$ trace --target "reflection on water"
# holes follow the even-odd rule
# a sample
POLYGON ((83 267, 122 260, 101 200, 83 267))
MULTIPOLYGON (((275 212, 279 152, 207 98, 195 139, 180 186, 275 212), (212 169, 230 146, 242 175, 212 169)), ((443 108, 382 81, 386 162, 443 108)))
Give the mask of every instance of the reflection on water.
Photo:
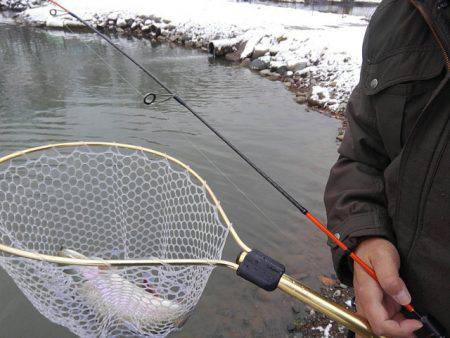
MULTIPOLYGON (((191 165, 209 182, 244 241, 285 263, 289 272, 304 277, 305 282, 317 286, 317 275, 331 272, 330 256, 323 237, 277 193, 196 120, 172 101, 151 107, 142 104, 142 93, 160 89, 111 48, 92 35, 78 36, 0 24, 0 156, 21 149, 46 143, 82 140, 101 140, 137 144, 166 152, 191 165), (213 168, 210 159, 253 201, 247 200, 223 175, 213 168), (112 69, 96 56, 101 55, 112 69), (257 210, 252 203, 256 204, 264 214, 257 210), (206 160, 198 149, 207 155, 206 160)), ((281 83, 268 81, 243 68, 215 63, 199 52, 164 45, 154 46, 143 40, 121 40, 117 42, 147 67, 152 68, 160 78, 195 107, 199 112, 310 209, 324 219, 322 195, 329 168, 336 157, 335 138, 338 122, 316 113, 309 112, 293 101, 292 94, 285 90, 281 83)), ((180 337, 281 337, 285 335, 287 322, 292 319, 291 306, 294 301, 278 292, 268 294, 238 278, 230 271, 216 269, 194 315, 182 331, 174 335, 180 337)), ((68 331, 50 323, 31 307, 3 271, 0 275, 0 317, 1 337, 73 337, 68 331)), ((224 251, 224 258, 234 260, 239 250, 230 240, 224 251)))

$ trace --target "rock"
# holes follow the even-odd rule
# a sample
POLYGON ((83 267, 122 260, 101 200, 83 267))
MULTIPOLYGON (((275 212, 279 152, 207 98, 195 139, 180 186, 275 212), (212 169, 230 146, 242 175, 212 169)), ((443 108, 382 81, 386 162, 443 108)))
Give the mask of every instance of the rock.
POLYGON ((167 19, 163 19, 162 22, 166 24, 170 24, 171 22, 171 21, 167 19))
POLYGON ((242 61, 240 65, 243 67, 248 67, 250 65, 251 61, 251 59, 250 58, 246 58, 243 60, 242 61))
POLYGON ((133 30, 134 30, 140 26, 140 23, 136 21, 132 23, 131 28, 133 30))
POLYGON ((320 107, 321 105, 321 103, 317 100, 312 97, 309 97, 307 101, 308 103, 308 105, 315 107, 320 107))
POLYGON ((296 72, 294 73, 302 78, 306 78, 310 75, 310 71, 307 69, 306 69, 299 71, 296 72))
POLYGON ((342 111, 341 112, 346 110, 347 104, 346 102, 341 102, 343 103, 340 103, 338 107, 338 111, 342 111))
POLYGON ((97 23, 97 27, 102 28, 106 27, 107 23, 107 21, 105 20, 101 21, 100 21, 97 23))
POLYGON ((294 72, 293 74, 293 71, 288 70, 285 75, 286 76, 290 77, 293 76, 294 72))
POLYGON ((325 99, 326 95, 325 96, 324 92, 321 91, 317 93, 317 95, 319 99, 320 100, 321 100, 325 99))
POLYGON ((271 56, 275 56, 278 52, 278 49, 275 47, 271 47, 269 51, 269 55, 271 56))
POLYGON ((281 78, 281 74, 277 73, 273 73, 273 71, 270 75, 269 73, 268 79, 272 81, 275 81, 280 79, 281 78))
POLYGON ((249 68, 253 70, 262 70, 268 68, 269 64, 268 62, 264 61, 260 58, 251 61, 249 68))
POLYGON ((153 24, 152 20, 148 19, 144 21, 144 25, 147 26, 151 26, 153 24))
POLYGON ((302 96, 304 95, 300 96, 296 96, 295 101, 300 104, 304 104, 306 103, 308 99, 306 95, 302 96))
POLYGON ((117 20, 116 25, 121 28, 124 28, 128 26, 127 21, 124 19, 120 17, 117 20))
POLYGON ((303 309, 303 307, 300 302, 297 302, 293 304, 291 308, 293 312, 294 313, 296 314, 301 312, 303 309))
POLYGON ((295 72, 300 71, 306 68, 307 66, 307 62, 303 61, 291 61, 287 63, 287 68, 292 71, 295 72))
POLYGON ((340 297, 342 293, 340 290, 336 290, 333 294, 333 297, 340 297))
POLYGON ((341 142, 343 141, 345 133, 344 130, 340 130, 342 131, 339 131, 339 133, 336 137, 337 140, 341 142))
POLYGON ((292 85, 292 83, 288 81, 286 81, 282 83, 284 84, 286 88, 290 88, 292 85))
POLYGON ((279 43, 283 41, 287 40, 287 36, 283 34, 283 35, 280 36, 276 38, 277 42, 279 43))
POLYGON ((287 71, 286 63, 283 61, 276 60, 272 60, 271 62, 270 60, 270 68, 272 71, 276 71, 277 69, 282 68, 286 71, 287 71))
POLYGON ((240 53, 236 52, 233 52, 225 54, 225 59, 229 61, 236 62, 238 62, 240 59, 240 53))
POLYGON ((253 59, 255 59, 265 55, 269 50, 269 46, 267 45, 257 45, 254 50, 252 56, 253 59))
POLYGON ((278 68, 274 71, 277 73, 281 75, 285 75, 287 71, 288 70, 286 66, 282 66, 278 68))
POLYGON ((291 333, 295 332, 296 330, 296 326, 295 324, 290 322, 290 323, 287 324, 287 331, 291 333))
POLYGON ((242 49, 240 57, 241 57, 241 59, 245 58, 250 57, 253 55, 256 45, 258 45, 260 41, 262 38, 260 34, 256 34, 258 35, 254 35, 251 37, 245 42, 242 44, 244 45, 242 49))
POLYGON ((202 48, 203 46, 203 41, 201 40, 199 40, 195 42, 195 47, 198 48, 202 48))
POLYGON ((265 76, 267 76, 273 73, 268 69, 264 69, 260 71, 260 75, 265 76))
MULTIPOLYGON (((296 82, 291 78, 289 77, 285 77, 283 81, 285 82, 289 82, 289 83, 293 84, 296 82)), ((286 74, 284 75, 286 76, 286 74)))
POLYGON ((319 277, 319 278, 323 285, 328 286, 334 286, 336 283, 336 281, 326 276, 323 275, 319 277))
MULTIPOLYGON (((348 289, 348 286, 346 284, 340 283, 339 286, 343 289, 348 289)), ((342 133, 343 136, 345 134, 345 130, 344 129, 339 132, 342 133)))
POLYGON ((114 22, 118 19, 118 13, 110 13, 109 15, 108 13, 107 19, 111 21, 115 21, 114 22))
POLYGON ((241 38, 232 38, 230 39, 217 39, 209 41, 208 46, 208 52, 216 57, 219 56, 223 56, 229 53, 237 52, 241 46, 238 45, 244 45, 241 38))

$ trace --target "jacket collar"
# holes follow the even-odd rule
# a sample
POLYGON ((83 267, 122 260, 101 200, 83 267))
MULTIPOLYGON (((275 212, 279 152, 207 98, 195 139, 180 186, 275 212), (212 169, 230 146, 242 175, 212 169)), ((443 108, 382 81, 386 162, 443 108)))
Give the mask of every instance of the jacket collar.
POLYGON ((448 19, 448 14, 445 12, 450 10, 450 0, 409 0, 421 14, 431 31, 443 54, 445 62, 447 67, 447 71, 450 72, 450 23, 448 19))

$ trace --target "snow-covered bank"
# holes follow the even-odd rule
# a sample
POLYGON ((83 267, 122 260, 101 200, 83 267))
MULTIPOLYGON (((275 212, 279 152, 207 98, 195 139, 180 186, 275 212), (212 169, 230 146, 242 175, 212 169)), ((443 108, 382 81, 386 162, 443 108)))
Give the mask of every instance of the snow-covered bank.
MULTIPOLYGON (((361 17, 314 12, 297 9, 277 7, 221 0, 156 0, 152 1, 136 0, 61 0, 62 4, 102 30, 121 34, 179 43, 191 47, 208 49, 231 60, 238 61, 273 80, 280 80, 297 94, 297 101, 323 108, 332 113, 338 115, 342 112, 351 91, 358 81, 362 40, 368 22, 361 17)), ((28 23, 53 28, 75 28, 80 26, 68 15, 52 17, 48 11, 54 6, 46 5, 26 10, 18 15, 17 20, 28 23)), ((13 0, 0 0, 1 3, 13 0)))
POLYGON ((28 8, 32 8, 38 6, 42 3, 43 0, 0 0, 0 9, 5 8, 9 10, 16 11, 22 11, 28 8))

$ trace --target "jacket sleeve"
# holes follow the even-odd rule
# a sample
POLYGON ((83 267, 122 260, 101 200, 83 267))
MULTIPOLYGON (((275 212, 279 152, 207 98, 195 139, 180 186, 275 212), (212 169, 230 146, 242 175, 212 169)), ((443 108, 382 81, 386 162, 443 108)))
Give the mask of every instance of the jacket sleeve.
MULTIPOLYGON (((395 243, 390 217, 388 216, 384 189, 384 182, 383 173, 390 161, 384 148, 383 142, 378 132, 376 117, 376 112, 371 101, 372 97, 364 94, 358 85, 351 96, 348 104, 346 114, 348 122, 343 142, 339 148, 339 158, 331 170, 324 197, 328 220, 328 228, 334 233, 352 250, 365 238, 374 236, 383 237, 395 243)), ((340 280, 350 285, 352 281, 352 264, 341 249, 329 240, 332 251, 334 266, 340 280)))

